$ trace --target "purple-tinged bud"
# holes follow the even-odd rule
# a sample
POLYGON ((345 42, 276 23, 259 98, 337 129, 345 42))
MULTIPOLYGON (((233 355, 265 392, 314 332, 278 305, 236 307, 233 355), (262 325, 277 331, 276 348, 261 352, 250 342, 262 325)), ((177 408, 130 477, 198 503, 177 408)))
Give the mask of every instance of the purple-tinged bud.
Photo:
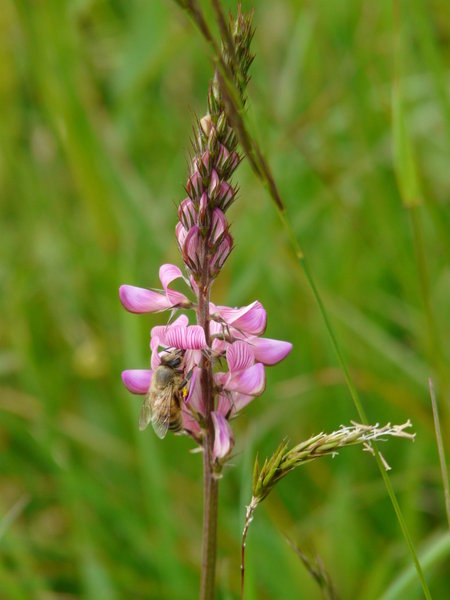
POLYGON ((211 260, 210 267, 209 269, 211 277, 216 277, 222 268, 232 249, 233 245, 233 240, 230 234, 226 233, 223 238, 218 247, 211 260))
POLYGON ((183 253, 183 249, 186 238, 188 232, 180 221, 176 224, 175 231, 176 237, 180 251, 183 253))
POLYGON ((228 158, 230 154, 226 147, 222 144, 220 144, 218 153, 216 161, 216 164, 220 171, 224 170, 223 169, 223 166, 225 162, 228 158))
POLYGON ((180 204, 178 208, 178 217, 181 222, 187 231, 196 223, 196 212, 194 204, 190 198, 185 198, 180 204))
POLYGON ((198 223, 200 228, 203 234, 206 234, 209 227, 209 215, 208 206, 209 202, 207 193, 205 191, 201 196, 199 204, 198 223))
POLYGON ((202 178, 206 178, 209 175, 211 167, 211 155, 209 151, 210 150, 206 150, 201 157, 196 157, 194 161, 194 169, 200 174, 202 178))
POLYGON ((220 466, 224 463, 232 451, 234 444, 234 435, 229 423, 221 413, 213 411, 211 415, 214 427, 214 443, 212 456, 214 463, 220 466))
POLYGON ((215 200, 218 192, 220 188, 220 180, 218 175, 216 171, 213 169, 211 174, 210 183, 208 191, 209 198, 210 198, 212 203, 215 203, 215 200))
POLYGON ((186 236, 182 251, 184 260, 185 262, 192 271, 197 273, 201 270, 200 247, 200 235, 198 226, 193 226, 189 231, 186 236))
POLYGON ((223 212, 218 208, 214 208, 212 215, 212 219, 211 228, 210 232, 211 238, 214 243, 218 241, 220 237, 224 234, 224 232, 228 230, 228 224, 225 216, 223 212))
POLYGON ((206 175, 208 175, 211 169, 212 158, 209 150, 207 150, 203 153, 202 158, 202 162, 206 170, 205 176, 206 175))
POLYGON ((237 167, 240 160, 238 155, 236 152, 232 152, 223 162, 222 167, 222 172, 228 179, 237 167))
POLYGON ((188 180, 186 187, 186 191, 191 199, 195 203, 203 192, 203 187, 202 178, 198 172, 195 170, 188 180))
POLYGON ((221 211, 226 211, 232 203, 234 199, 234 191, 231 185, 224 181, 222 181, 218 192, 216 202, 218 206, 223 210, 221 211))

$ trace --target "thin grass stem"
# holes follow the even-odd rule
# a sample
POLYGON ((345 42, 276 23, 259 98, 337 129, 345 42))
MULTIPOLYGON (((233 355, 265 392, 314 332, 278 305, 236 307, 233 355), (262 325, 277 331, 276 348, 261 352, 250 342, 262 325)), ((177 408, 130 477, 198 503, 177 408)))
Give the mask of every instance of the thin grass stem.
POLYGON ((429 378, 429 385, 433 414, 437 444, 444 490, 445 506, 448 526, 450 530, 450 493, 449 486, 448 471, 445 454, 440 422, 438 408, 433 383, 431 378, 429 378))

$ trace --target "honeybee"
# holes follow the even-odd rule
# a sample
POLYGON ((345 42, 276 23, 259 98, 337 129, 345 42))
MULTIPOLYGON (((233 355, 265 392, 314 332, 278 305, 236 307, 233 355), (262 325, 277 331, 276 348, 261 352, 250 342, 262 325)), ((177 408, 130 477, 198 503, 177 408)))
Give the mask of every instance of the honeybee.
POLYGON ((139 417, 139 429, 144 430, 151 421, 154 430, 160 439, 165 437, 169 429, 174 432, 179 432, 182 428, 181 402, 186 393, 186 380, 182 377, 183 370, 178 368, 182 364, 183 352, 175 351, 161 357, 161 364, 154 370, 149 390, 145 398, 139 417))

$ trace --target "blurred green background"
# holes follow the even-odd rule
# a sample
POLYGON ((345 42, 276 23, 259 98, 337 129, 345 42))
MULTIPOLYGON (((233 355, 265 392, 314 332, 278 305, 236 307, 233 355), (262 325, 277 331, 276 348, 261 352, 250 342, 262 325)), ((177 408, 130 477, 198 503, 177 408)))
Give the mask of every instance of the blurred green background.
MULTIPOLYGON (((158 266, 163 262, 180 263, 175 240, 176 205, 182 198, 194 115, 202 115, 212 67, 206 47, 189 18, 170 0, 2 0, 0 15, 0 215, 0 597, 17 599, 122 598, 189 599, 197 597, 201 556, 202 466, 189 438, 169 436, 161 443, 150 430, 139 434, 136 421, 141 402, 122 387, 120 370, 148 366, 149 327, 164 322, 166 315, 130 315, 119 306, 118 285, 158 286, 158 266)), ((433 547, 446 527, 443 492, 426 377, 434 377, 447 442, 449 433, 448 376, 450 305, 449 231, 450 149, 450 24, 446 0, 413 0, 398 4, 400 25, 396 27, 391 2, 255 0, 255 34, 248 122, 269 159, 295 229, 317 281, 371 422, 413 420, 416 443, 393 439, 381 449, 392 468, 391 479, 419 554, 433 547), (398 178, 394 166, 391 97, 396 76, 400 100, 395 117, 400 133, 398 178)), ((240 196, 230 213, 236 247, 213 291, 213 302, 240 306, 259 298, 269 312, 268 336, 292 341, 295 349, 285 362, 268 370, 268 388, 234 424, 237 441, 234 458, 220 485, 218 598, 238 598, 240 539, 254 456, 269 455, 284 435, 294 443, 357 418, 318 309, 269 198, 246 163, 238 171, 240 196)), ((258 510, 248 538, 247 599, 320 599, 319 590, 282 536, 285 531, 306 551, 319 553, 342 598, 377 599, 412 562, 374 460, 359 448, 343 450, 338 458, 319 460, 288 476, 258 510)), ((445 598, 449 585, 448 547, 424 569, 434 598, 445 598)), ((395 598, 422 598, 415 576, 411 587, 395 598)))

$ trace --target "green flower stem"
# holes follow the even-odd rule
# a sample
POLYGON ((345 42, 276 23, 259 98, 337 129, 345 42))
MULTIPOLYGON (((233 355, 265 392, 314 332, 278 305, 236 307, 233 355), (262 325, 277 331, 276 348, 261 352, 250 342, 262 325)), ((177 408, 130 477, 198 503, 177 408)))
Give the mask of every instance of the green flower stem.
MULTIPOLYGON (((200 600, 213 600, 215 593, 215 575, 217 544, 218 492, 218 480, 214 477, 212 456, 214 440, 214 430, 211 413, 214 409, 214 396, 212 366, 210 358, 204 353, 200 362, 202 394, 205 404, 206 429, 203 447, 203 465, 204 499, 202 547, 203 554, 200 593, 200 600)), ((207 251, 207 241, 204 237, 202 252, 202 272, 199 287, 197 315, 198 324, 203 328, 205 336, 206 346, 210 348, 209 307, 210 291, 211 283, 209 275, 209 257, 207 251)))

